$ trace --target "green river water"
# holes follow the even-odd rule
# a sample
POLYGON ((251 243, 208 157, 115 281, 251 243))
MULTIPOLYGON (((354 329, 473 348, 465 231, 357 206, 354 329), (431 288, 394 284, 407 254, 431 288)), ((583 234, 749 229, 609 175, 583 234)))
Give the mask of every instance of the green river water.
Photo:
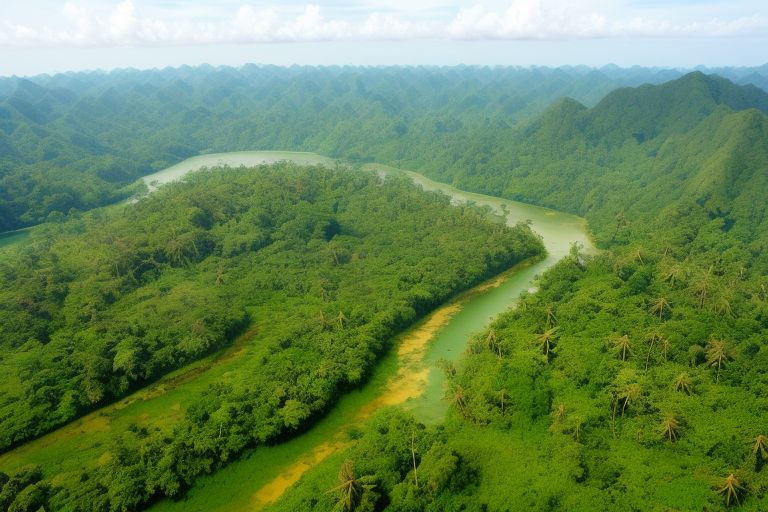
MULTIPOLYGON (((279 445, 260 447, 212 475, 201 477, 181 501, 164 500, 151 507, 155 511, 255 510, 262 507, 298 479, 303 472, 344 446, 347 429, 364 420, 372 411, 389 404, 400 404, 412 411, 419 420, 426 423, 435 422, 444 417, 449 404, 442 399, 444 378, 435 363, 442 358, 456 360, 464 349, 469 335, 485 328, 495 316, 513 306, 522 291, 534 291, 535 277, 569 253, 572 242, 582 244, 586 253, 594 251, 585 220, 579 217, 522 203, 461 191, 415 173, 369 163, 366 167, 384 173, 403 172, 426 190, 438 190, 450 196, 455 203, 471 201, 479 205, 488 205, 497 215, 504 215, 508 223, 529 222, 533 230, 542 236, 548 255, 541 260, 520 266, 506 273, 491 286, 480 286, 463 294, 438 310, 395 340, 394 346, 376 367, 366 385, 341 397, 335 407, 305 433, 279 445), (424 348, 407 358, 397 349, 420 338, 427 339, 424 348)), ((168 169, 144 178, 151 190, 159 184, 181 178, 185 174, 200 167, 254 165, 288 159, 300 164, 336 164, 332 159, 309 153, 267 152, 256 151, 206 155, 190 159, 168 169)))
POLYGON ((300 165, 312 165, 319 164, 334 166, 336 160, 313 153, 273 151, 247 151, 243 152, 215 153, 202 155, 190 158, 170 167, 153 174, 142 177, 150 192, 154 190, 160 185, 180 179, 189 172, 201 169, 222 166, 236 167, 243 166, 250 166, 275 163, 280 161, 287 160, 300 165))

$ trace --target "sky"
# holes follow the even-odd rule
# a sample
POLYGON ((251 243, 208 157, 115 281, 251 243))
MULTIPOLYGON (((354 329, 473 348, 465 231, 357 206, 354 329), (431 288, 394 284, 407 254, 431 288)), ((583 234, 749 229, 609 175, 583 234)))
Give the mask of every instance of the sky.
POLYGON ((311 2, 293 0, 274 2, 231 0, 72 0, 65 2, 50 0, 0 0, 0 75, 28 75, 90 69, 147 68, 208 63, 215 65, 269 64, 438 65, 472 64, 495 65, 637 65, 671 67, 764 65, 768 59, 768 0, 515 0, 463 1, 431 0, 335 0, 311 2))

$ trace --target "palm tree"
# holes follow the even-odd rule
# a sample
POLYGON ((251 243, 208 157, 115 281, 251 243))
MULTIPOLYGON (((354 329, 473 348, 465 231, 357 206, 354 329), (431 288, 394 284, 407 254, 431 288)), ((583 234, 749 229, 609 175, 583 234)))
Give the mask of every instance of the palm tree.
POLYGON ((569 256, 572 261, 576 264, 579 269, 584 270, 584 258, 582 253, 583 249, 583 245, 579 242, 572 242, 570 246, 569 252, 569 256))
POLYGON ((500 358, 504 354, 502 353, 503 349, 502 343, 501 343, 495 330, 491 328, 486 338, 486 342, 489 349, 490 350, 497 353, 500 358))
POLYGON ((217 286, 222 284, 224 281, 224 272, 222 267, 218 267, 220 268, 217 271, 216 276, 215 283, 217 286))
POLYGON ((319 279, 317 283, 319 288, 320 294, 321 299, 325 302, 329 301, 330 295, 328 291, 329 285, 330 287, 330 282, 326 279, 319 279))
POLYGON ((501 414, 504 415, 505 413, 505 407, 510 397, 506 391, 507 390, 502 390, 499 395, 500 400, 501 414))
POLYGON ((356 477, 354 470, 352 461, 348 459, 344 463, 341 468, 338 475, 339 485, 327 491, 329 493, 340 493, 340 499, 335 508, 347 512, 351 512, 356 508, 365 492, 372 490, 375 486, 373 481, 375 477, 371 476, 356 477))
POLYGON ((200 319, 195 320, 192 325, 192 331, 195 335, 199 336, 203 336, 206 332, 206 328, 204 320, 199 318, 200 319))
POLYGON ((725 495, 726 501, 726 505, 730 507, 731 497, 739 504, 739 495, 743 490, 742 486, 735 475, 731 473, 724 479, 722 487, 718 489, 717 493, 725 495))
POLYGON ((689 363, 692 368, 703 362, 705 354, 704 348, 697 344, 694 344, 689 347, 688 351, 689 363))
POLYGON ((693 288, 693 292, 694 296, 698 299, 699 303, 699 308, 702 308, 707 299, 711 292, 711 288, 710 275, 711 274, 707 273, 694 284, 693 288))
POLYGON ((319 320, 320 326, 322 330, 326 330, 331 324, 327 319, 325 316, 324 312, 321 310, 319 314, 319 320))
POLYGON ((164 249, 166 257, 172 266, 182 266, 188 261, 185 255, 185 247, 183 241, 177 237, 169 240, 164 249))
POLYGON ((662 280, 670 284, 670 286, 674 288, 676 283, 683 279, 684 275, 684 267, 679 264, 674 264, 666 268, 661 276, 662 280))
POLYGON ((661 341, 663 337, 658 330, 653 330, 647 340, 648 344, 648 350, 645 367, 645 371, 647 371, 651 354, 655 345, 661 341))
POLYGON ((679 423, 675 416, 671 414, 664 417, 661 426, 661 430, 662 434, 668 441, 673 442, 677 440, 679 433, 680 424, 679 423))
POLYGON ((339 311, 339 313, 335 319, 335 320, 338 324, 340 328, 344 328, 345 324, 348 320, 347 318, 342 311, 339 311))
POLYGON ((763 460, 768 459, 768 436, 762 435, 758 435, 754 440, 752 449, 753 453, 757 457, 763 460))
POLYGON ((719 382, 719 374, 722 366, 731 358, 726 344, 722 340, 714 339, 714 338, 709 341, 707 348, 707 359, 710 366, 717 367, 717 371, 716 382, 719 382))
POLYGON ((187 265, 191 262, 190 257, 197 257, 199 253, 195 239, 195 233, 191 232, 183 233, 174 230, 174 236, 167 243, 164 249, 164 253, 172 266, 180 266, 187 265))
POLYGON ((462 414, 465 415, 466 403, 466 394, 464 390, 460 385, 455 385, 453 394, 451 398, 453 403, 454 403, 462 414))
POLYGON ((678 375, 675 380, 674 385, 674 389, 679 392, 682 392, 688 395, 691 395, 693 391, 693 384, 691 378, 687 372, 683 372, 678 375))
POLYGON ((572 416, 573 427, 574 437, 577 442, 579 442, 580 438, 583 421, 580 416, 572 416))
POLYGON ((721 293, 718 297, 716 301, 714 306, 717 313, 723 317, 729 317, 733 318, 735 316, 732 309, 731 302, 729 298, 725 293, 721 293))
POLYGON ((560 423, 565 417, 567 412, 567 409, 564 403, 560 403, 553 413, 554 417, 556 423, 560 423))
POLYGON ((671 347, 672 343, 670 339, 662 336, 661 339, 662 354, 665 362, 668 360, 668 354, 669 350, 671 347))
POLYGON ((556 338, 556 332, 558 329, 558 325, 549 329, 538 335, 538 342, 542 349, 544 354, 549 361, 549 356, 556 338))
POLYGON ((662 296, 655 300, 651 307, 651 312, 658 315, 660 320, 661 320, 665 311, 671 311, 671 305, 667 299, 662 296))
POLYGON ((620 402, 622 403, 621 414, 623 416, 628 406, 632 403, 636 402, 642 395, 642 388, 637 382, 626 384, 616 384, 624 387, 619 390, 615 388, 611 391, 612 414, 611 419, 611 427, 614 438, 616 435, 616 418, 618 411, 618 407, 620 402))
POLYGON ((620 357, 622 361, 625 361, 628 356, 631 355, 631 342, 627 334, 624 335, 613 340, 614 349, 618 357, 620 357))
POLYGON ((338 244, 334 241, 332 241, 327 244, 327 248, 332 260, 334 265, 338 265, 340 261, 339 256, 338 244))
POLYGON ((633 383, 626 386, 622 392, 619 397, 623 402, 621 414, 623 416, 628 405, 635 402, 640 398, 642 394, 642 390, 641 386, 637 383, 633 383))
POLYGON ((554 313, 553 307, 550 303, 545 306, 546 325, 549 329, 549 327, 557 324, 557 319, 554 313))
POLYGON ((416 454, 415 447, 415 431, 412 431, 411 442, 411 451, 413 468, 415 485, 418 489, 419 483, 417 473, 417 466, 415 454, 416 454))

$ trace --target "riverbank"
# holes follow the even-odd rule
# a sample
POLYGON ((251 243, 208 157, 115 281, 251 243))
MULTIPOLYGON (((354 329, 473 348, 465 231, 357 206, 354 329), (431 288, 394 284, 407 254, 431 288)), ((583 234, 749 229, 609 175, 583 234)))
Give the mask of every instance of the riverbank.
POLYGON ((346 446, 349 441, 348 432, 372 413, 387 405, 403 406, 411 410, 421 422, 437 422, 443 418, 448 405, 442 398, 444 378, 436 363, 441 359, 456 360, 463 350, 469 336, 485 327, 495 316, 513 306, 522 291, 530 291, 536 277, 569 253, 572 243, 582 244, 586 253, 595 251, 584 220, 568 214, 493 197, 470 193, 431 180, 416 173, 370 163, 366 168, 383 172, 403 172, 426 190, 440 191, 450 196, 455 203, 469 202, 490 207, 494 214, 503 216, 510 225, 525 221, 541 235, 548 252, 546 257, 538 261, 521 264, 463 294, 435 311, 395 341, 396 348, 384 357, 366 386, 343 397, 329 413, 307 432, 298 437, 274 447, 261 447, 212 475, 202 477, 181 501, 164 500, 151 508, 155 511, 251 510, 260 508, 276 499, 309 469, 346 446))
MULTIPOLYGON (((200 478, 181 502, 164 501, 155 505, 155 510, 251 510, 276 498, 308 469, 334 453, 347 442, 349 425, 359 424, 373 412, 387 405, 407 406, 423 422, 441 421, 448 405, 442 400, 443 378, 436 362, 443 358, 454 361, 463 350, 469 336, 485 327, 493 317, 512 306, 521 292, 529 290, 535 277, 568 253, 572 243, 581 243, 588 252, 591 248, 585 221, 575 216, 501 199, 469 193, 430 180, 418 174, 380 166, 386 172, 403 172, 426 190, 438 190, 450 196, 454 202, 468 202, 489 206, 495 215, 504 217, 509 224, 526 222, 541 235, 549 254, 543 259, 522 264, 458 296, 393 341, 394 348, 381 359, 365 387, 344 395, 328 413, 305 433, 280 445, 258 448, 214 474, 200 478)), ((75 478, 82 460, 88 458, 88 450, 99 450, 98 443, 107 440, 110 428, 122 428, 129 424, 154 425, 160 417, 161 429, 168 429, 181 416, 190 397, 232 370, 239 358, 227 356, 214 362, 215 356, 177 371, 163 379, 158 384, 118 402, 113 409, 95 411, 86 423, 78 422, 2 456, 14 464, 41 463, 56 469, 61 478, 75 478), (86 437, 91 446, 85 446, 86 437)), ((153 186, 180 178, 200 166, 235 165, 255 165, 281 160, 292 160, 290 152, 241 152, 228 162, 226 154, 208 155, 180 163, 161 179, 156 175, 146 177, 153 186)), ((295 157, 305 164, 336 164, 332 159, 301 152, 295 157)), ((252 344, 245 341, 235 352, 252 350, 252 344)))

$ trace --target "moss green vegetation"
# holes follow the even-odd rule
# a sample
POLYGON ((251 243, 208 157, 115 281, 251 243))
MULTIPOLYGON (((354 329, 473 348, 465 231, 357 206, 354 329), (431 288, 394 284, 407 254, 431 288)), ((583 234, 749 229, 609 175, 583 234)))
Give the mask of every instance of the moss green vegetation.
POLYGON ((92 213, 36 231, 31 243, 7 254, 2 263, 3 371, 8 377, 2 389, 3 444, 5 448, 53 427, 228 344, 250 324, 253 349, 244 353, 236 370, 220 374, 218 380, 161 423, 141 422, 110 431, 98 461, 83 458, 80 467, 43 467, 22 484, 6 484, 3 493, 12 510, 28 510, 27 501, 55 509, 94 510, 134 509, 156 496, 178 494, 200 474, 210 472, 248 448, 294 434, 327 409, 342 392, 361 383, 393 335, 456 292, 544 250, 526 225, 510 228, 487 219, 487 213, 471 207, 451 207, 447 197, 422 192, 406 178, 345 169, 301 168, 284 163, 269 167, 197 173, 182 183, 168 185, 137 203, 92 213))
POLYGON ((409 416, 394 412, 372 421, 352 448, 316 468, 269 510, 344 510, 721 510, 733 507, 755 511, 767 509, 768 478, 766 445, 768 370, 768 282, 766 278, 765 171, 768 166, 766 96, 755 89, 743 89, 721 80, 694 74, 663 86, 617 91, 589 111, 571 101, 562 102, 520 132, 521 140, 497 147, 498 153, 472 170, 456 166, 455 182, 483 190, 527 198, 584 213, 591 221, 606 252, 586 258, 577 251, 544 275, 535 294, 522 297, 519 307, 499 317, 486 331, 472 336, 460 364, 447 367, 451 415, 431 436, 409 416), (410 435, 394 434, 396 447, 382 448, 380 434, 399 430, 381 425, 394 419, 410 435), (390 453, 396 462, 378 461, 379 453, 390 453))

